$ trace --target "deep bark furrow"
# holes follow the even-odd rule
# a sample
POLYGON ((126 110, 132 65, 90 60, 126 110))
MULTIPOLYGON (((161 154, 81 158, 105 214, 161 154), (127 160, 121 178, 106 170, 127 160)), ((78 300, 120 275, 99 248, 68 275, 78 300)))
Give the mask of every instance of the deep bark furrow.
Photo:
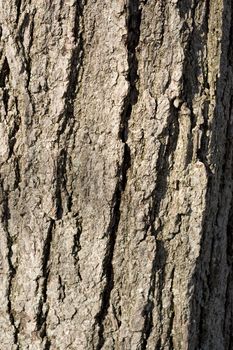
MULTIPOLYGON (((192 132, 191 134, 192 129, 196 126, 196 117, 193 111, 193 99, 198 85, 197 82, 198 76, 194 73, 198 71, 199 67, 198 66, 198 58, 197 56, 198 52, 193 48, 192 44, 197 41, 198 34, 196 25, 195 20, 195 15, 198 2, 195 0, 192 3, 191 11, 192 27, 191 31, 188 31, 188 36, 185 49, 185 54, 183 66, 182 85, 182 90, 181 94, 183 101, 186 102, 191 114, 190 116, 191 120, 190 140, 189 148, 193 148, 192 132)), ((181 11, 182 18, 187 14, 186 13, 181 11)), ((184 26, 183 31, 187 31, 186 25, 184 26)), ((191 159, 188 159, 187 162, 191 162, 191 159)))
MULTIPOLYGON (((9 134, 9 151, 8 160, 13 155, 14 151, 14 147, 17 140, 17 133, 19 132, 20 126, 21 121, 19 116, 18 114, 14 121, 13 127, 10 133, 9 134)), ((17 168, 16 166, 16 170, 17 172, 17 168)))
POLYGON ((206 1, 205 12, 205 22, 203 23, 205 35, 205 47, 206 51, 205 64, 204 62, 205 67, 203 67, 203 76, 204 80, 203 85, 203 94, 206 95, 207 100, 204 102, 203 109, 203 122, 200 127, 202 132, 201 137, 200 147, 197 150, 197 157, 205 166, 207 171, 211 176, 211 171, 208 162, 207 158, 209 141, 208 133, 209 127, 208 122, 209 108, 210 102, 208 94, 209 94, 210 85, 208 79, 209 70, 208 67, 208 45, 207 45, 209 30, 210 5, 210 4, 209 0, 206 1))
POLYGON ((170 295, 171 293, 170 302, 170 323, 167 332, 167 337, 166 337, 168 341, 169 345, 169 350, 173 350, 174 349, 173 336, 173 330, 175 313, 174 306, 174 299, 173 288, 174 280, 175 268, 173 268, 171 274, 170 278, 171 282, 170 295))
MULTIPOLYGON (((210 154, 209 158, 215 171, 213 174, 209 169, 209 163, 206 167, 208 175, 208 190, 206 199, 206 203, 211 203, 204 216, 203 229, 202 250, 200 256, 200 261, 202 261, 202 283, 198 287, 202 294, 201 297, 202 303, 200 306, 198 337, 198 343, 200 348, 213 346, 214 342, 212 342, 210 335, 215 325, 210 325, 209 320, 216 316, 218 309, 218 297, 224 299, 221 294, 227 293, 227 279, 224 274, 226 268, 224 260, 225 256, 225 239, 227 235, 225 224, 227 220, 231 220, 230 205, 232 194, 232 152, 231 135, 229 138, 231 127, 231 104, 232 86, 231 81, 232 71, 231 64, 227 56, 229 41, 229 24, 223 17, 223 41, 221 49, 220 66, 220 71, 219 78, 216 83, 216 107, 213 112, 215 127, 213 129, 212 142, 204 144, 202 141, 201 147, 203 153, 210 154), (220 229, 219 220, 223 221, 220 229), (223 288, 218 288, 221 282, 223 288), (222 243, 220 246, 220 239, 222 239, 222 243), (223 208, 223 200, 224 202, 224 211, 223 208), (211 148, 212 152, 208 149, 211 148)), ((225 337, 221 331, 218 339, 219 343, 216 347, 225 346, 225 337)), ((224 319, 219 313, 216 323, 224 319)), ((207 132, 210 128, 206 121, 205 131, 207 132)), ((209 18, 208 11, 208 9, 206 17, 209 18)), ((205 160, 201 161, 206 165, 205 160)))
POLYGON ((72 51, 70 62, 70 70, 68 78, 68 84, 65 96, 65 106, 63 115, 61 116, 62 120, 58 135, 58 143, 60 138, 60 137, 64 132, 69 125, 69 129, 67 133, 67 138, 69 138, 73 131, 75 117, 74 116, 74 109, 75 99, 77 92, 78 87, 77 82, 79 75, 82 69, 84 58, 84 50, 83 27, 82 29, 83 21, 83 14, 85 2, 81 1, 81 2, 77 1, 75 14, 73 31, 74 43, 74 47, 72 51))
POLYGON ((126 143, 128 138, 128 125, 129 121, 132 111, 133 105, 137 104, 138 96, 138 91, 136 85, 138 78, 138 62, 136 53, 136 49, 138 45, 140 36, 141 11, 140 6, 140 1, 138 0, 134 1, 128 0, 127 13, 127 43, 126 41, 128 56, 128 70, 127 79, 129 83, 129 88, 128 93, 125 98, 124 103, 123 109, 121 115, 121 120, 120 127, 119 136, 122 142, 126 143))
MULTIPOLYGON (((178 111, 171 103, 170 117, 170 121, 166 130, 164 130, 163 136, 166 140, 166 145, 161 145, 158 158, 157 167, 157 175, 156 186, 152 194, 152 203, 148 220, 148 226, 145 232, 149 232, 157 238, 159 234, 163 229, 161 225, 156 231, 154 228, 154 223, 159 214, 160 206, 166 194, 167 183, 171 169, 171 160, 174 156, 178 139, 179 132, 178 111)), ((163 240, 156 240, 156 253, 152 265, 150 281, 150 288, 148 293, 147 302, 144 308, 144 315, 145 321, 141 339, 142 345, 142 350, 147 349, 147 342, 153 328, 153 311, 156 303, 160 311, 160 321, 162 325, 162 308, 163 310, 162 300, 164 284, 165 280, 164 280, 166 261, 167 253, 163 240), (155 288, 159 289, 157 292, 158 298, 156 301, 154 300, 155 288)), ((157 345, 162 342, 159 339, 157 345)))
POLYGON ((22 0, 16 0, 15 2, 17 11, 16 22, 17 24, 19 21, 19 20, 21 12, 21 8, 22 0))
POLYGON ((31 76, 31 59, 30 52, 33 44, 34 36, 34 18, 36 13, 35 9, 31 14, 27 13, 24 13, 23 21, 22 22, 19 27, 17 31, 16 40, 17 45, 19 50, 22 54, 22 58, 24 63, 24 68, 26 72, 27 75, 25 85, 26 90, 30 97, 30 100, 32 100, 30 95, 30 91, 29 87, 31 76), (25 32, 29 27, 30 37, 29 41, 26 47, 24 44, 24 38, 25 32))
POLYGON ((6 80, 9 75, 10 72, 9 65, 6 57, 3 62, 3 64, 1 68, 0 75, 0 88, 5 88, 6 86, 6 80))
POLYGON ((67 155, 67 151, 64 149, 62 149, 58 158, 57 165, 56 183, 55 198, 56 205, 55 214, 56 219, 61 219, 63 215, 64 210, 63 205, 64 207, 64 203, 62 203, 62 193, 65 192, 67 198, 68 198, 66 186, 66 179, 67 175, 66 173, 67 155))
POLYGON ((8 88, 6 84, 10 74, 10 70, 7 58, 7 56, 4 60, 1 70, 0 75, 0 88, 4 89, 3 90, 3 102, 6 115, 8 112, 8 107, 9 95, 8 88))
POLYGON ((174 107, 171 102, 170 111, 170 119, 168 122, 168 127, 164 130, 163 135, 165 141, 165 145, 161 144, 158 157, 156 169, 157 169, 157 174, 156 185, 153 191, 151 196, 152 200, 152 204, 150 210, 149 223, 151 230, 152 234, 156 237, 162 228, 161 226, 156 232, 153 227, 155 220, 158 216, 161 203, 164 198, 166 194, 166 189, 167 183, 171 169, 170 164, 170 158, 175 156, 174 155, 178 139, 179 131, 179 123, 178 118, 179 110, 174 107))
POLYGON ((77 270, 77 274, 80 280, 81 281, 82 281, 82 277, 80 271, 79 262, 79 258, 78 254, 81 249, 81 245, 80 240, 82 232, 82 222, 81 218, 78 217, 76 221, 76 233, 73 238, 72 255, 74 259, 74 265, 76 266, 77 270))
POLYGON ((230 207, 228 224, 227 229, 227 255, 228 273, 227 282, 224 311, 225 309, 224 325, 223 327, 226 344, 226 350, 230 350, 232 345, 233 339, 233 318, 232 305, 233 301, 232 294, 232 281, 233 275, 232 277, 233 265, 233 224, 232 220, 233 216, 233 202, 231 202, 231 207, 230 207))
POLYGON ((28 51, 27 64, 27 71, 28 75, 27 80, 27 88, 30 94, 29 87, 31 75, 31 59, 30 52, 33 45, 34 37, 34 19, 36 11, 34 11, 31 16, 31 20, 29 26, 30 24, 30 39, 28 47, 28 51))
POLYGON ((112 262, 114 251, 116 239, 117 232, 120 219, 120 209, 122 194, 124 192, 127 182, 127 172, 130 166, 130 152, 129 148, 127 144, 125 144, 122 166, 119 170, 118 181, 112 200, 111 208, 112 208, 111 220, 107 229, 106 234, 108 238, 107 246, 105 256, 103 262, 103 269, 102 276, 106 280, 104 288, 102 294, 102 299, 100 311, 98 313, 95 317, 95 326, 97 325, 99 328, 98 334, 99 336, 99 341, 95 350, 99 350, 103 347, 105 340, 103 336, 104 330, 104 325, 103 323, 108 312, 109 305, 111 292, 114 286, 114 274, 112 262))
MULTIPOLYGON (((5 193, 3 199, 2 221, 4 228, 6 236, 7 247, 8 251, 7 255, 8 265, 9 270, 8 273, 8 279, 7 298, 8 302, 7 307, 8 314, 9 316, 10 322, 14 330, 14 344, 16 345, 16 349, 18 350, 19 349, 18 338, 18 333, 19 331, 16 325, 15 320, 14 314, 12 308, 11 294, 12 292, 12 284, 16 271, 15 267, 13 266, 12 259, 13 252, 12 249, 12 239, 11 235, 9 231, 8 222, 10 218, 10 210, 8 200, 8 195, 9 194, 5 193)), ((2 182, 1 184, 1 188, 3 188, 2 182)))
POLYGON ((51 218, 49 225, 47 235, 45 239, 44 244, 42 258, 42 277, 43 281, 42 286, 40 302, 39 301, 37 316, 36 325, 37 323, 37 330, 41 332, 40 333, 42 339, 46 339, 46 343, 49 343, 49 340, 47 339, 46 326, 46 321, 48 310, 44 311, 43 307, 46 303, 47 299, 47 291, 49 272, 49 266, 51 247, 53 236, 53 232, 55 229, 55 221, 51 218))
MULTIPOLYGON (((155 302, 158 301, 158 303, 161 308, 161 303, 162 291, 163 285, 160 278, 161 274, 159 271, 157 264, 157 259, 161 258, 160 257, 159 255, 162 249, 160 247, 161 242, 157 242, 157 249, 155 257, 153 262, 152 267, 150 282, 150 288, 148 294, 147 300, 147 304, 144 307, 144 326, 142 330, 141 343, 141 350, 146 350, 147 348, 147 343, 152 331, 153 327, 153 310, 155 306, 155 302), (157 301, 157 300, 155 301, 155 288, 157 287, 158 289, 158 294, 160 295, 160 299, 157 301), (158 281, 156 281, 156 276, 158 279, 158 281)), ((160 318, 161 316, 161 311, 160 313, 160 318)), ((157 347, 159 343, 158 341, 157 345, 157 347)))
POLYGON ((66 186, 66 177, 67 179, 66 169, 68 158, 67 148, 69 140, 70 140, 74 130, 75 120, 74 110, 75 108, 75 100, 78 88, 77 83, 79 75, 82 69, 84 57, 83 30, 82 26, 83 24, 83 15, 84 7, 85 3, 77 2, 75 11, 73 31, 74 45, 71 56, 70 61, 69 73, 68 78, 68 86, 67 86, 64 98, 65 99, 64 104, 64 111, 60 117, 61 121, 60 127, 58 130, 58 144, 61 144, 61 138, 66 131, 65 139, 63 143, 64 144, 64 148, 61 153, 60 159, 57 165, 58 171, 56 179, 56 190, 57 196, 56 200, 57 210, 57 217, 61 218, 63 211, 61 197, 61 192, 64 191, 66 192, 67 200, 67 207, 70 212, 72 204, 72 195, 68 193, 66 186))
MULTIPOLYGON (((161 203, 166 194, 167 181, 169 177, 170 167, 170 157, 174 154, 178 138, 179 129, 178 122, 178 110, 171 106, 171 118, 170 124, 164 134, 167 139, 167 145, 165 146, 161 145, 157 166, 157 177, 156 186, 152 194, 152 205, 150 209, 149 226, 152 234, 157 238, 158 234, 163 228, 161 225, 155 232, 154 225, 155 220, 158 216, 161 203)), ((157 241, 156 248, 156 254, 152 266, 150 286, 148 297, 148 301, 144 308, 145 320, 144 328, 142 332, 143 349, 146 349, 148 340, 153 327, 153 309, 155 305, 154 299, 155 288, 158 287, 158 294, 159 298, 156 302, 160 310, 160 317, 162 323, 162 296, 164 285, 163 277, 164 275, 164 270, 166 262, 166 253, 163 241, 157 241), (158 281, 156 285, 156 274, 158 277, 158 281)))
MULTIPOLYGON (((229 211, 227 227, 227 253, 226 251, 227 257, 228 272, 225 301, 224 311, 225 309, 224 323, 223 330, 224 330, 226 350, 231 350, 233 343, 233 309, 232 311, 233 303, 232 293, 233 265, 233 197, 232 197, 229 211)), ((233 154, 232 150, 233 146, 232 141, 233 131, 233 127, 230 121, 228 129, 228 149, 230 153, 231 167, 231 173, 229 177, 229 181, 231 182, 231 189, 233 192, 233 154)), ((229 115, 231 116, 233 112, 233 100, 232 96, 229 105, 229 115)), ((233 27, 231 25, 230 31, 230 35, 229 39, 231 43, 232 31, 233 27)), ((231 64, 229 52, 228 57, 229 62, 231 64)), ((233 16, 233 10, 232 13, 233 16)))
POLYGON ((118 180, 112 200, 111 208, 112 208, 111 220, 106 233, 108 238, 106 253, 103 262, 103 276, 106 280, 105 286, 103 290, 101 307, 99 312, 95 317, 96 324, 99 328, 99 340, 96 349, 99 350, 103 347, 105 341, 104 336, 104 321, 108 312, 111 292, 114 286, 114 274, 112 262, 114 251, 118 227, 120 219, 120 210, 122 194, 125 190, 127 182, 127 172, 131 164, 131 160, 130 149, 127 143, 128 135, 128 125, 134 105, 137 103, 138 95, 138 91, 136 85, 138 77, 137 71, 138 69, 138 63, 136 53, 136 49, 138 45, 140 36, 141 11, 140 6, 140 0, 134 1, 129 0, 127 6, 127 43, 126 41, 128 56, 128 70, 127 79, 129 83, 129 87, 128 92, 124 100, 124 103, 121 115, 121 120, 120 124, 119 137, 124 144, 124 152, 122 162, 118 172, 118 180))
POLYGON ((63 144, 63 148, 60 153, 57 163, 56 190, 55 198, 56 204, 56 217, 60 219, 66 210, 71 212, 72 208, 72 193, 69 193, 67 187, 67 176, 69 176, 67 166, 69 159, 69 154, 67 150, 69 142, 74 134, 75 120, 75 101, 78 88, 77 82, 82 69, 84 57, 83 19, 83 14, 85 3, 85 1, 77 1, 76 3, 74 19, 73 31, 72 31, 74 43, 69 64, 68 83, 64 97, 64 110, 61 116, 59 116, 60 125, 57 134, 57 141, 59 145, 63 144), (65 192, 66 202, 66 208, 64 208, 64 203, 62 203, 62 193, 65 192))

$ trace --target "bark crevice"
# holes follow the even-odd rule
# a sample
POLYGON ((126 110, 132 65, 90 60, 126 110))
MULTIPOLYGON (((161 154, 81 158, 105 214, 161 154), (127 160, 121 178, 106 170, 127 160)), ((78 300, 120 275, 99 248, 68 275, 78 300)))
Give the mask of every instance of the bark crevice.
POLYGON ((133 107, 137 102, 139 93, 136 85, 138 78, 138 63, 136 49, 139 43, 140 33, 141 15, 142 11, 139 0, 134 1, 129 0, 127 6, 127 40, 126 42, 128 58, 128 69, 127 80, 129 84, 128 92, 124 100, 121 116, 119 132, 119 138, 124 144, 124 150, 122 162, 118 170, 118 180, 112 199, 111 208, 111 219, 105 235, 108 237, 106 252, 103 262, 103 277, 106 281, 102 294, 102 298, 100 310, 95 317, 95 327, 98 326, 98 338, 99 338, 96 350, 100 350, 103 346, 105 341, 104 336, 104 321, 108 313, 111 292, 114 286, 114 274, 112 262, 118 228, 120 220, 120 210, 122 194, 125 190, 127 182, 127 172, 131 165, 131 153, 130 148, 127 142, 129 129, 129 121, 131 117, 133 107))
POLYGON ((130 152, 129 148, 127 144, 125 144, 123 160, 122 164, 119 170, 119 178, 112 200, 111 209, 112 207, 111 219, 108 227, 106 233, 106 235, 108 238, 107 246, 105 256, 103 262, 103 268, 102 277, 106 280, 104 289, 103 290, 101 298, 101 305, 100 310, 95 317, 95 325, 98 325, 99 329, 98 336, 99 334, 99 341, 97 345, 96 350, 100 350, 105 342, 103 335, 104 329, 104 325, 103 323, 107 315, 110 303, 110 298, 111 292, 114 286, 114 274, 112 262, 113 258, 117 232, 119 224, 120 218, 120 209, 122 193, 125 189, 127 181, 127 172, 130 166, 130 152))
POLYGON ((64 111, 60 119, 62 121, 60 127, 58 131, 58 143, 61 136, 65 131, 68 125, 69 127, 66 138, 69 138, 73 132, 74 120, 75 99, 77 94, 77 84, 78 78, 83 66, 84 56, 84 45, 83 30, 82 25, 85 2, 81 2, 77 1, 76 6, 75 14, 73 31, 74 43, 74 47, 72 51, 70 62, 70 70, 68 78, 68 84, 65 95, 65 106, 64 111))
POLYGON ((15 0, 16 8, 16 24, 18 24, 21 12, 21 8, 22 0, 15 0))
MULTIPOLYGON (((219 348, 223 347, 227 349, 232 340, 230 338, 226 339, 227 329, 232 329, 232 315, 229 316, 228 325, 225 324, 224 316, 226 312, 226 304, 223 304, 223 293, 228 296, 229 275, 223 279, 223 272, 227 271, 227 268, 232 269, 228 261, 226 261, 229 266, 225 265, 225 255, 227 260, 231 254, 229 248, 232 232, 230 233, 232 217, 231 219, 232 212, 230 200, 232 196, 232 123, 231 119, 232 111, 232 67, 230 43, 232 28, 232 21, 227 18, 226 14, 232 6, 227 1, 223 1, 223 10, 221 34, 221 52, 218 75, 215 94, 216 104, 213 114, 211 142, 206 138, 207 131, 210 131, 210 125, 206 123, 209 117, 208 110, 205 114, 203 138, 201 141, 202 156, 200 159, 206 167, 208 178, 206 200, 208 206, 203 214, 202 230, 201 251, 196 263, 195 270, 189 285, 193 290, 192 303, 190 307, 190 312, 191 316, 189 330, 189 342, 193 348, 194 344, 200 348, 212 347, 213 345, 219 348), (217 331, 215 324, 210 325, 210 321, 215 320, 217 314, 216 324, 221 324, 222 328, 218 335, 218 339, 212 340, 215 330, 217 331), (207 153, 215 171, 214 174, 211 173, 205 158, 207 153), (221 312, 219 312, 219 306, 221 302, 221 312), (228 228, 225 226, 228 219, 228 228), (219 225, 219 220, 223 221, 219 225), (227 252, 223 251, 226 247, 227 252), (223 242, 220 246, 220 240, 223 242)), ((207 0, 206 11, 206 35, 210 35, 208 23, 210 15, 210 2, 207 0)), ((208 80, 206 76, 205 85, 208 89, 208 80)), ((229 305, 230 310, 232 310, 232 305, 230 300, 229 305)), ((206 75, 208 71, 206 68, 206 75)))
POLYGON ((45 349, 49 349, 50 343, 49 338, 48 340, 47 335, 46 326, 47 328, 46 322, 48 311, 48 309, 44 307, 46 303, 47 299, 47 292, 49 273, 49 264, 51 248, 52 241, 53 237, 53 233, 55 229, 55 220, 51 219, 50 220, 49 225, 46 238, 45 238, 42 256, 42 277, 41 297, 38 306, 37 316, 36 319, 37 331, 39 331, 42 339, 45 339, 45 343, 48 345, 45 345, 45 349))
MULTIPOLYGON (((18 338, 19 330, 17 326, 16 325, 14 314, 12 307, 11 295, 12 287, 13 280, 16 273, 16 269, 12 262, 13 250, 12 251, 13 240, 9 231, 9 227, 8 223, 10 219, 11 215, 10 214, 9 202, 8 193, 3 191, 1 192, 5 195, 3 195, 3 199, 2 218, 1 220, 3 224, 6 236, 6 240, 8 252, 7 253, 8 269, 9 267, 8 276, 8 287, 6 293, 7 291, 7 311, 9 316, 10 322, 13 328, 14 332, 14 344, 16 345, 16 349, 18 350, 19 349, 18 338)), ((1 187, 3 190, 3 185, 1 182, 1 187)))
POLYGON ((8 108, 9 94, 7 86, 7 80, 9 79, 10 71, 9 65, 8 62, 7 57, 5 57, 0 73, 0 88, 2 88, 3 92, 3 98, 2 96, 3 103, 5 110, 6 115, 8 112, 8 108))
POLYGON ((82 222, 81 218, 78 217, 76 220, 76 232, 73 237, 72 255, 74 259, 74 264, 77 269, 77 274, 80 280, 81 281, 82 281, 82 277, 80 272, 79 263, 79 258, 78 254, 81 249, 81 245, 80 240, 82 232, 82 222))

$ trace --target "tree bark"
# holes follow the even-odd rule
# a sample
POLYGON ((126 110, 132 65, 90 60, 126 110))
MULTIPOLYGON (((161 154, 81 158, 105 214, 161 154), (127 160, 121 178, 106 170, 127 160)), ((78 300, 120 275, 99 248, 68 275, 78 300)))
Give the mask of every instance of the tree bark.
POLYGON ((233 275, 232 271, 233 255, 232 151, 233 127, 233 6, 230 0, 115 0, 111 1, 99 0, 29 0, 0 0, 0 299, 0 348, 6 350, 64 349, 181 350, 233 349, 233 275))

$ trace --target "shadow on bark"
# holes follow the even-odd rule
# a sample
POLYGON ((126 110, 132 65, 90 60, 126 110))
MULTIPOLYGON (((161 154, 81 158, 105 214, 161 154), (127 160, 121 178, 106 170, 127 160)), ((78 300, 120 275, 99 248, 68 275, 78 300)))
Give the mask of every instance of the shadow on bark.
MULTIPOLYGON (((232 146, 233 128, 231 122, 232 106, 232 73, 233 51, 231 45, 233 34, 233 7, 229 0, 225 0, 223 7, 223 23, 221 43, 221 54, 219 74, 216 86, 216 106, 212 126, 208 125, 208 105, 205 112, 201 148, 198 155, 198 159, 205 164, 208 176, 208 185, 206 199, 206 211, 204 215, 200 256, 196 262, 195 269, 189 284, 189 293, 191 294, 189 327, 188 332, 188 349, 232 349, 233 345, 232 298, 230 291, 232 284, 233 251, 232 247, 233 237, 232 200, 232 146), (207 151, 210 156, 210 162, 216 169, 214 174, 210 172, 207 160, 207 151), (211 128, 212 136, 211 140, 207 138, 207 128, 211 128)), ((196 91, 190 86, 196 78, 190 75, 185 84, 186 88, 186 99, 189 105, 196 91)), ((191 57, 186 64, 189 72, 192 67, 196 76, 196 61, 198 51, 192 45, 191 57)), ((206 10, 206 24, 202 31, 208 33, 208 22, 209 10, 206 10)), ((201 44, 201 40, 194 28, 193 39, 201 44)), ((204 85, 208 90, 208 69, 204 85)), ((202 51, 204 42, 199 47, 202 51)), ((192 123, 195 127, 195 119, 192 123)))

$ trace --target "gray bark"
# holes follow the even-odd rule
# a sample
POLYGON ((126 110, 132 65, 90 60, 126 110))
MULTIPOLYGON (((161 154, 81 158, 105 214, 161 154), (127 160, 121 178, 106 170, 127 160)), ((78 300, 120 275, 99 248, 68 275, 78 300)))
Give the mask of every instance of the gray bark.
POLYGON ((232 113, 233 99, 233 8, 230 0, 112 0, 66 0, 0 0, 0 262, 0 348, 6 350, 66 349, 183 350, 232 349, 233 277, 232 272, 233 254, 232 157, 233 117, 232 113))

